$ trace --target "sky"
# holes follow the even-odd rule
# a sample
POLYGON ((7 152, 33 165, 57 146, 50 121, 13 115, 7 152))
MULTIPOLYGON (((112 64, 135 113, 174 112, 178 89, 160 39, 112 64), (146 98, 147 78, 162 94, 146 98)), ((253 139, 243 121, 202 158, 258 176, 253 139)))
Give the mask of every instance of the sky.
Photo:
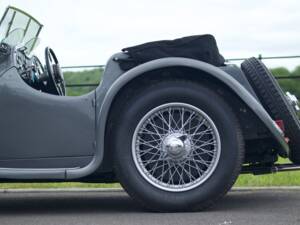
MULTIPOLYGON (((39 20, 44 26, 41 36, 41 43, 34 53, 44 61, 43 51, 46 46, 53 48, 60 60, 60 64, 65 66, 74 65, 84 65, 105 64, 110 56, 125 47, 157 40, 173 39, 185 36, 210 33, 216 37, 221 54, 226 58, 247 57, 262 55, 269 56, 300 55, 300 0, 294 0, 205 0, 109 0, 105 1, 101 0, 0 0, 0 14, 10 5, 23 9, 39 20)), ((287 60, 282 58, 281 60, 265 60, 266 65, 273 67, 285 66, 291 69, 300 64, 300 59, 287 60)))

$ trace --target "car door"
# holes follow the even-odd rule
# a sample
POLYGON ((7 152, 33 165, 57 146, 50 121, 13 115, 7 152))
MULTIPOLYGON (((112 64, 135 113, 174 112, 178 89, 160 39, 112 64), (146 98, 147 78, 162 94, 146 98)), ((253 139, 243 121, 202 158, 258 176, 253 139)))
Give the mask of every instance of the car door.
POLYGON ((95 152, 94 146, 95 136, 95 107, 94 103, 95 95, 93 92, 84 96, 76 97, 57 96, 43 93, 32 88, 25 83, 20 77, 16 68, 12 68, 0 77, 0 168, 65 168, 82 167, 90 162, 95 152))

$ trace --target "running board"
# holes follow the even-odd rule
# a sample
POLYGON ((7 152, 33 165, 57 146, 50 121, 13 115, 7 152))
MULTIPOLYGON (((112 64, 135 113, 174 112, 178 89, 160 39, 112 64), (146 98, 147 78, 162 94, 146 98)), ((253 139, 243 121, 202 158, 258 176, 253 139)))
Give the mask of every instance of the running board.
POLYGON ((243 165, 241 174, 252 174, 257 175, 273 173, 280 172, 299 171, 300 171, 300 165, 290 164, 274 164, 276 165, 268 166, 254 165, 244 166, 243 165))

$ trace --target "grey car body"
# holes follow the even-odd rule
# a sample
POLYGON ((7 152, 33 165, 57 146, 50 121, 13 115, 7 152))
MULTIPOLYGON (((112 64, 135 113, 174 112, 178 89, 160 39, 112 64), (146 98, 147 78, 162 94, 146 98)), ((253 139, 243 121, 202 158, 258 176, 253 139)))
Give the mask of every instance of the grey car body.
POLYGON ((105 69, 102 82, 93 92, 77 97, 57 96, 37 91, 28 86, 21 78, 17 68, 20 66, 15 61, 19 50, 15 49, 0 65, 0 103, 1 107, 0 116, 1 132, 0 177, 11 179, 75 179, 82 178, 91 174, 102 166, 104 153, 110 151, 105 146, 105 139, 106 125, 112 103, 117 96, 119 91, 130 82, 151 71, 158 69, 174 67, 183 67, 192 68, 200 72, 196 75, 200 77, 203 72, 210 75, 211 79, 215 79, 222 82, 244 102, 267 128, 282 148, 281 155, 287 155, 288 147, 281 132, 256 98, 254 92, 240 70, 235 70, 235 66, 229 65, 223 68, 218 68, 203 62, 184 58, 164 58, 146 63, 126 72, 120 69, 118 63, 113 60, 114 57, 127 57, 122 53, 117 54, 109 60, 105 69))
POLYGON ((192 70, 192 79, 203 79, 218 83, 224 86, 226 90, 238 98, 249 116, 245 116, 244 122, 254 125, 247 131, 250 139, 263 129, 276 145, 278 154, 284 157, 288 156, 289 148, 281 131, 260 103, 242 71, 233 65, 227 65, 223 67, 216 67, 201 61, 185 58, 174 57, 158 59, 145 63, 125 72, 120 68, 116 58, 126 58, 127 54, 121 53, 114 54, 106 65, 101 84, 93 91, 85 95, 76 97, 68 96, 60 96, 42 92, 31 87, 21 78, 20 74, 26 65, 26 53, 18 47, 11 47, 9 54, 0 57, 0 164, 0 178, 16 180, 86 180, 100 178, 111 180, 114 173, 113 168, 112 153, 106 143, 106 137, 109 133, 109 115, 117 113, 112 106, 123 90, 130 88, 131 84, 143 80, 152 79, 153 71, 171 70, 175 67, 177 71, 192 70), (110 174, 109 178, 105 178, 104 174, 110 174))

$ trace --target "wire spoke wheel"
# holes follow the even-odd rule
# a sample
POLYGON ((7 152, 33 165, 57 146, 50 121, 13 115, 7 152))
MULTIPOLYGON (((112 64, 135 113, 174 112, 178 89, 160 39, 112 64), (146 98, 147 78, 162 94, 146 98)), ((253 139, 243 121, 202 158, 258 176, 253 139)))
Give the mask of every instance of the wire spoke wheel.
POLYGON ((132 145, 132 154, 135 165, 142 176, 150 183, 160 189, 168 191, 177 192, 187 191, 199 186, 211 176, 218 164, 221 152, 221 145, 219 133, 214 123, 208 115, 199 109, 191 105, 183 103, 168 103, 157 107, 150 111, 141 119, 136 128, 133 136, 132 145))
POLYGON ((244 154, 244 141, 238 119, 229 104, 213 89, 206 85, 192 81, 180 79, 162 79, 158 82, 154 81, 144 86, 140 86, 133 94, 129 92, 115 102, 112 110, 116 112, 111 115, 108 144, 113 149, 115 170, 118 180, 126 192, 144 207, 161 212, 172 212, 201 210, 210 207, 228 192, 236 180, 241 170, 244 154))

